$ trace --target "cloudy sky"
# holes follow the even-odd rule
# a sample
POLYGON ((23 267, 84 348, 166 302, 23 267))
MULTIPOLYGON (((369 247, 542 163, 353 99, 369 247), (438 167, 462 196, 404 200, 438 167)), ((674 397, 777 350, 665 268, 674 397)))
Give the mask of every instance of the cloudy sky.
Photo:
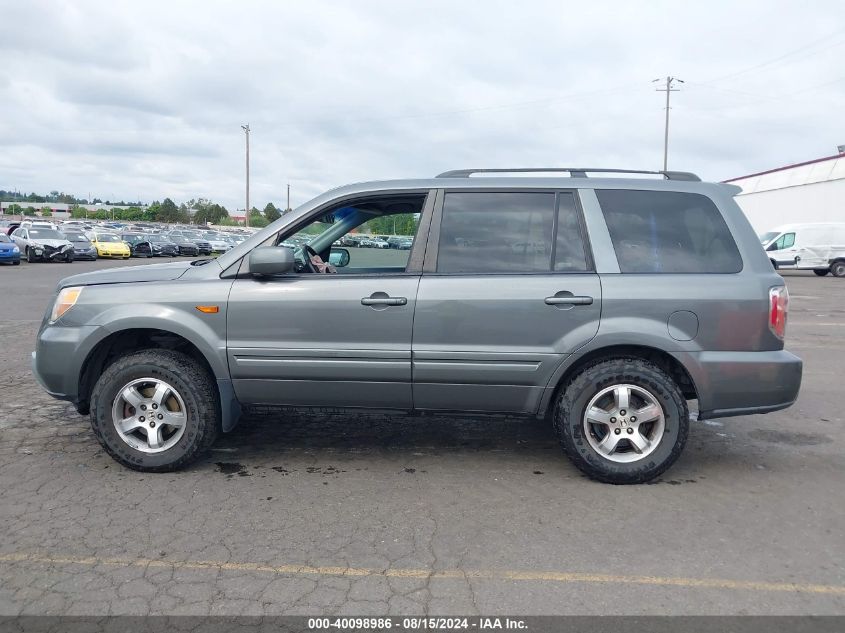
POLYGON ((251 125, 252 205, 283 204, 286 183, 291 183, 293 207, 330 187, 354 181, 432 175, 447 169, 475 166, 587 165, 656 169, 662 165, 663 97, 650 81, 670 74, 686 80, 673 95, 669 168, 693 171, 712 181, 832 154, 845 139, 845 3, 841 0, 647 1, 457 1, 241 2, 0 0, 0 189, 43 192, 53 190, 110 199, 212 198, 233 210, 244 205, 244 122, 251 125))

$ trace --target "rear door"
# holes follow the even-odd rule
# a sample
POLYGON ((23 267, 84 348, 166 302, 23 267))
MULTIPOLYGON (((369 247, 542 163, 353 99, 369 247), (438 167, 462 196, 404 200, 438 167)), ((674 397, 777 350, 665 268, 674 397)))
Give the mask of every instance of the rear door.
POLYGON ((584 226, 575 191, 496 191, 446 190, 439 193, 417 298, 413 345, 414 403, 415 409, 529 413, 536 411, 547 383, 564 358, 594 337, 598 329, 601 311, 601 286, 586 243, 584 226))

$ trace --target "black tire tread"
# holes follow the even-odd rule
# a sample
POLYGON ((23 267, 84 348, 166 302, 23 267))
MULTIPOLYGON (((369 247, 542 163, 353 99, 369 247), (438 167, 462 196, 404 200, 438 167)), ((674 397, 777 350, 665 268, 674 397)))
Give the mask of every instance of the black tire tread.
MULTIPOLYGON (((621 357, 600 358, 587 364, 571 376, 558 395, 553 414, 553 424, 555 432, 566 454, 580 470, 593 479, 612 484, 637 484, 644 483, 661 475, 675 462, 682 452, 688 436, 689 424, 689 409, 680 389, 672 377, 656 365, 642 358, 627 356, 621 357), (668 391, 679 410, 682 420, 679 425, 679 435, 669 457, 653 468, 644 468, 629 474, 610 473, 583 458, 565 427, 570 412, 578 395, 596 379, 592 376, 603 373, 610 369, 617 375, 605 377, 618 382, 631 382, 631 377, 635 375, 646 379, 651 387, 660 391, 668 391)), ((580 425, 580 416, 576 423, 580 425)))
MULTIPOLYGON (((90 413, 93 431, 99 442, 110 456, 128 468, 145 472, 168 472, 180 469, 196 459, 210 448, 216 439, 221 428, 218 403, 219 395, 213 380, 197 362, 185 354, 175 351, 153 348, 132 353, 116 360, 105 368, 92 391, 90 413), (142 465, 126 459, 112 448, 105 439, 96 418, 100 399, 99 386, 121 372, 145 364, 156 365, 179 375, 180 379, 193 386, 199 422, 198 436, 191 450, 178 459, 165 465, 157 466, 142 465)), ((107 402, 107 408, 111 409, 111 404, 107 402)))

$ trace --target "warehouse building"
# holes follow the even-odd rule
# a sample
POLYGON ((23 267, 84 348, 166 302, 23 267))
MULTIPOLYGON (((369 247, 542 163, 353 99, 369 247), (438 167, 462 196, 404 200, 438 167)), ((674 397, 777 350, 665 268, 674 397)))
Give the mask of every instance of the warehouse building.
POLYGON ((845 222, 845 146, 839 146, 839 154, 731 179, 724 182, 740 186, 743 190, 735 199, 747 216, 757 233, 763 233, 783 224, 800 223, 845 222))

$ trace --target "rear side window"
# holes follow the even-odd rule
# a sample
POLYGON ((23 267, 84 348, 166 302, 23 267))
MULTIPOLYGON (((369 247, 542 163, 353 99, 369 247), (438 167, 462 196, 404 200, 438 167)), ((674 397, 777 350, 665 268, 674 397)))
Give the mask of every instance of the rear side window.
POLYGON ((584 245, 573 193, 518 193, 512 192, 492 193, 480 192, 476 193, 447 193, 444 200, 438 249, 437 271, 447 273, 512 273, 585 271, 587 267, 584 245))
POLYGON ((596 190, 612 240, 621 272, 626 273, 735 273, 742 270, 742 260, 732 236, 719 211, 711 200, 704 195, 675 192, 629 190, 596 190))

